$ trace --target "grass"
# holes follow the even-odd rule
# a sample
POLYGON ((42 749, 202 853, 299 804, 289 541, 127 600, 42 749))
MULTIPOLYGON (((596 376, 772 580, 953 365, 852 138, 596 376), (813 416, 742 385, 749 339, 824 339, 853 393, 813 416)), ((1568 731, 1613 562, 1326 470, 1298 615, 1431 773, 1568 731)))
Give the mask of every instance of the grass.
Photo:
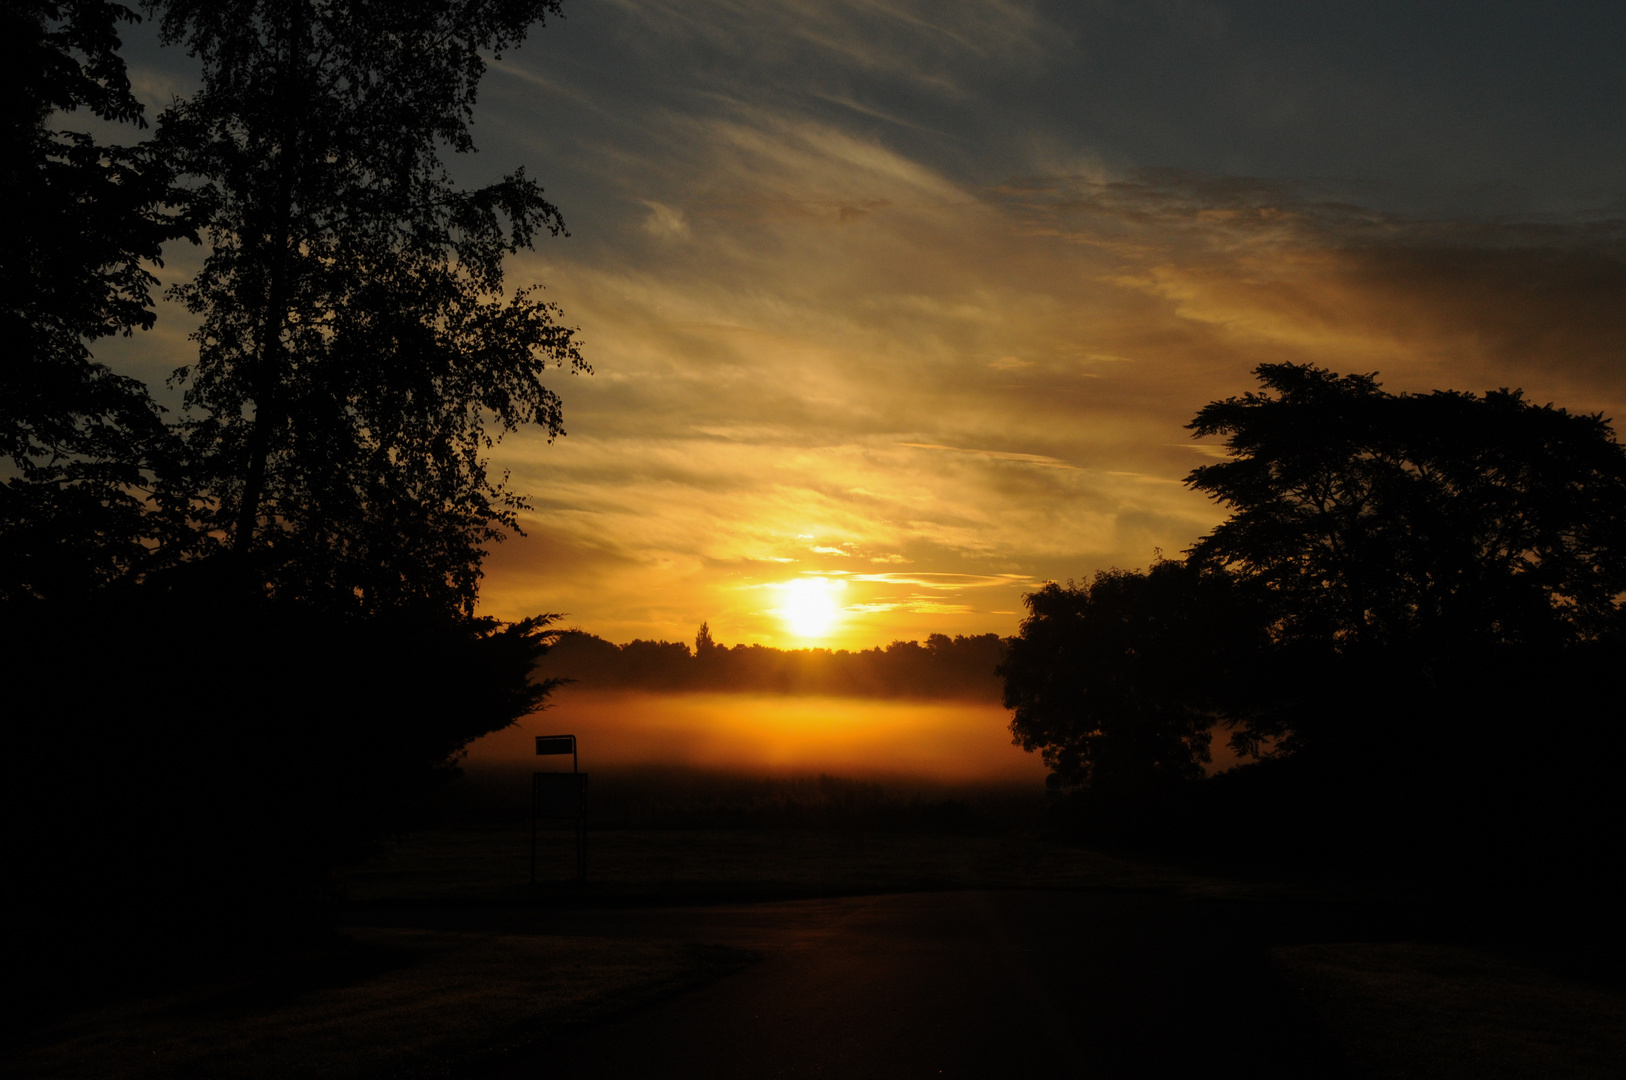
POLYGON ((1374 1080, 1493 1080, 1556 1077, 1584 1080, 1626 1077, 1626 994, 1617 988, 1564 976, 1539 965, 1494 952, 1458 946, 1416 943, 1345 943, 1279 947, 1271 952, 1280 970, 1319 1009, 1358 1067, 1374 1080))
POLYGON ((669 942, 603 938, 351 929, 318 956, 302 956, 275 970, 63 1016, 5 1058, 7 1077, 78 1080, 222 1078, 226 1080, 317 1076, 337 1079, 437 1077, 475 1070, 557 1034, 736 969, 750 957, 734 950, 669 942))
POLYGON ((527 831, 444 831, 417 833, 397 840, 380 856, 348 874, 341 885, 346 896, 357 905, 524 902, 646 904, 764 900, 960 888, 1076 888, 1171 889, 1195 895, 1230 895, 1256 887, 1213 879, 1156 864, 1125 860, 1020 833, 976 835, 765 830, 608 830, 589 834, 589 883, 579 888, 573 881, 573 841, 566 833, 543 834, 538 887, 528 888, 530 840, 527 831))

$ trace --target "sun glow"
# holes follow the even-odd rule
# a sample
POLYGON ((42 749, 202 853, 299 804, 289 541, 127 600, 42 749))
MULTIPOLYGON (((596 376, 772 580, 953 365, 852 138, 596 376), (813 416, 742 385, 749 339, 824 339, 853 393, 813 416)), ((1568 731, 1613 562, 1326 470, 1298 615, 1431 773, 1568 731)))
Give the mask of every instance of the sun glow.
POLYGON ((535 763, 533 736, 560 731, 576 732, 583 748, 582 764, 596 771, 634 765, 686 766, 742 770, 761 774, 829 772, 848 776, 915 776, 951 781, 1015 781, 1037 786, 1048 770, 1038 757, 1010 744, 1009 715, 996 701, 943 699, 930 701, 736 693, 661 693, 593 690, 578 684, 563 688, 550 698, 549 709, 474 742, 465 763, 472 776, 497 767, 521 770, 521 791, 535 763))
POLYGON ((847 582, 839 578, 807 577, 788 582, 781 586, 785 593, 784 601, 777 612, 791 633, 802 638, 821 638, 827 636, 843 611, 837 595, 846 588, 847 582))

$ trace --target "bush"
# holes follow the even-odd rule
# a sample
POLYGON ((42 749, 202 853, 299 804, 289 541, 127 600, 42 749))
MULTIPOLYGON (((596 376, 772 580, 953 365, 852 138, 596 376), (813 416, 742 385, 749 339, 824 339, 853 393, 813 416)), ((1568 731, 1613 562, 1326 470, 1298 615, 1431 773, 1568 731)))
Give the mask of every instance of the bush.
POLYGON ((356 618, 214 589, 195 576, 182 587, 145 587, 109 594, 82 611, 43 604, 9 605, 0 617, 11 709, 9 727, 17 769, 10 784, 21 898, 33 918, 96 951, 169 950, 227 937, 293 928, 314 911, 333 869, 366 853, 380 837, 407 824, 471 739, 506 725, 538 705, 550 686, 531 684, 528 672, 550 636, 538 620, 505 628, 481 620, 407 616, 356 618))

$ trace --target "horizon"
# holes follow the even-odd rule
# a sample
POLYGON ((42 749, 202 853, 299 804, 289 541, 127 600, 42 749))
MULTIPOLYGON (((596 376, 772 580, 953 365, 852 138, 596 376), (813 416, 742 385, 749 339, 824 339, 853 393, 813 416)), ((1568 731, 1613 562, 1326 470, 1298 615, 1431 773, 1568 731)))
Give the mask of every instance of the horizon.
MULTIPOLYGON (((783 652, 817 652, 857 654, 863 652, 884 651, 889 645, 921 645, 924 640, 934 636, 954 638, 973 638, 995 633, 993 630, 980 633, 945 635, 935 633, 912 639, 894 638, 889 641, 866 645, 796 645, 784 646, 740 641, 732 643, 714 640, 716 647, 725 650, 760 648, 783 652)), ((637 643, 672 645, 683 645, 691 655, 695 654, 695 634, 686 639, 646 638, 632 638, 622 641, 615 641, 578 625, 560 627, 561 634, 596 638, 620 648, 637 643)), ((1003 641, 1012 635, 996 635, 1003 641)), ((702 626, 710 625, 703 621, 702 626)))

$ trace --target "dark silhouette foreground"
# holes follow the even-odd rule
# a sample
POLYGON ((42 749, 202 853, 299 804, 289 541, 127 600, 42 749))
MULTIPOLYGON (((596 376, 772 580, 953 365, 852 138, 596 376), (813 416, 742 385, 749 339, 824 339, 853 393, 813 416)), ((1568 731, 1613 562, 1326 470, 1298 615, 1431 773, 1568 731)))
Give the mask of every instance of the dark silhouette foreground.
POLYGON ((356 618, 233 592, 210 579, 181 579, 166 590, 153 586, 112 594, 71 612, 44 603, 8 605, 0 614, 0 652, 5 658, 10 748, 19 764, 7 784, 13 888, 12 955, 19 970, 66 982, 185 964, 209 951, 296 932, 319 913, 334 868, 368 853, 383 835, 415 824, 466 743, 535 708, 552 686, 530 680, 530 670, 550 636, 537 620, 513 625, 434 617, 356 618))
POLYGON ((119 28, 141 16, 109 0, 30 1, 5 8, 6 73, 19 101, 5 127, 0 179, 19 220, 0 240, 9 351, 0 378, 0 648, 14 779, 6 785, 23 968, 67 982, 116 967, 132 970, 230 938, 283 932, 309 915, 332 869, 404 823, 468 742, 537 708, 551 684, 529 676, 549 637, 547 616, 504 627, 474 616, 483 559, 526 503, 486 468, 495 440, 524 425, 562 434, 561 402, 541 381, 551 366, 586 371, 571 331, 533 291, 504 292, 504 259, 564 221, 522 169, 472 191, 452 185, 443 155, 472 152, 472 109, 487 62, 558 10, 557 0, 313 4, 303 0, 165 1, 148 5, 163 41, 196 60, 200 86, 162 110, 150 141, 126 148, 59 127, 80 114, 145 127, 120 54, 119 28), (179 416, 164 414, 144 385, 95 363, 91 342, 154 325, 152 288, 164 243, 185 237, 210 242, 199 272, 169 292, 197 318, 196 355, 171 375, 184 396, 179 416))

